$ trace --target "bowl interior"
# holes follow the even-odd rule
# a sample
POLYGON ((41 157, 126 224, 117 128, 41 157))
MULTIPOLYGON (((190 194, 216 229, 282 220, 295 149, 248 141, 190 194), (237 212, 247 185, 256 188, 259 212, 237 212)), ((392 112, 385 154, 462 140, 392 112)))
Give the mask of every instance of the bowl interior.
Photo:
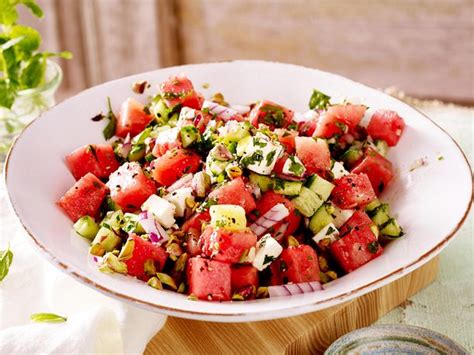
POLYGON ((283 317, 320 309, 339 303, 383 285, 418 267, 438 253, 457 229, 467 213, 471 201, 472 187, 471 170, 461 151, 451 138, 421 113, 401 102, 380 92, 336 75, 292 65, 255 61, 238 61, 233 62, 193 65, 163 69, 117 80, 89 89, 49 110, 25 129, 12 149, 5 169, 6 181, 12 206, 35 244, 51 262, 76 278, 100 291, 157 311, 184 317, 220 321, 245 321, 283 317), (264 98, 280 103, 297 111, 305 112, 313 87, 333 96, 358 97, 371 108, 388 108, 397 111, 408 124, 400 143, 388 153, 398 173, 397 179, 381 198, 391 204, 392 211, 404 228, 406 236, 390 244, 383 255, 352 273, 331 283, 324 291, 285 298, 240 302, 213 303, 192 301, 174 292, 159 292, 131 278, 101 274, 87 255, 87 245, 71 232, 71 221, 56 207, 55 202, 75 182, 62 160, 65 155, 81 145, 103 142, 102 129, 106 122, 94 122, 90 119, 100 111, 106 112, 106 96, 110 97, 115 111, 125 98, 132 96, 144 102, 146 95, 135 95, 130 88, 138 80, 147 80, 151 85, 150 93, 155 92, 158 84, 169 76, 184 71, 207 98, 217 91, 223 93, 227 101, 236 104, 246 104, 264 98), (426 164, 412 171, 413 163, 423 158, 426 164), (202 85, 209 83, 209 89, 203 89, 202 85))

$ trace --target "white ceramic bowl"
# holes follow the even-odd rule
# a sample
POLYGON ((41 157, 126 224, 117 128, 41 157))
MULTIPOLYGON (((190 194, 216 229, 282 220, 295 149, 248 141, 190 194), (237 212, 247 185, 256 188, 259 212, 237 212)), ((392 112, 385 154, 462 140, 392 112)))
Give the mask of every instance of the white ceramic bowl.
POLYGON ((418 268, 436 255, 447 245, 466 217, 471 204, 472 188, 472 175, 468 162, 459 147, 447 134, 424 115, 404 103, 373 89, 336 75, 293 65, 256 61, 237 61, 232 62, 192 65, 162 69, 117 80, 89 89, 49 110, 25 129, 11 150, 5 168, 5 178, 12 206, 34 244, 50 262, 79 281, 109 296, 136 304, 150 310, 187 318, 224 322, 251 321, 285 317, 318 310, 344 302, 380 287, 418 268), (64 156, 75 148, 86 144, 103 142, 102 129, 105 122, 95 123, 90 119, 100 111, 106 112, 106 97, 110 96, 115 110, 126 97, 134 96, 143 100, 144 96, 137 96, 130 91, 133 82, 146 79, 154 88, 168 76, 185 71, 200 91, 203 83, 210 83, 210 89, 201 91, 208 95, 217 92, 223 92, 227 101, 237 104, 245 104, 264 98, 272 100, 298 111, 305 111, 313 87, 333 96, 361 97, 371 108, 387 108, 395 110, 406 120, 407 128, 397 147, 390 151, 389 157, 396 167, 399 177, 381 198, 390 202, 392 210, 405 230, 406 236, 390 244, 383 255, 352 273, 330 284, 325 291, 289 297, 242 302, 209 302, 188 300, 185 296, 169 291, 158 291, 129 277, 107 275, 98 271, 87 256, 87 245, 71 233, 71 222, 54 203, 75 182, 63 161, 64 156), (410 172, 411 164, 421 158, 427 159, 428 164, 410 172))

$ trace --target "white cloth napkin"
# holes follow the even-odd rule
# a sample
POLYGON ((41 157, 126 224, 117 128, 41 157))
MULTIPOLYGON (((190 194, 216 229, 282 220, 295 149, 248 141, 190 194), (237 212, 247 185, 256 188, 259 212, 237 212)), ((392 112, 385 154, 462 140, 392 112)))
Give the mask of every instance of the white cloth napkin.
POLYGON ((164 326, 167 317, 126 304, 103 295, 83 285, 56 269, 41 258, 28 242, 24 231, 7 207, 5 188, 2 180, 0 184, 0 250, 6 249, 8 242, 14 254, 13 262, 8 275, 0 284, 0 354, 139 354, 143 352, 149 340, 164 326), (68 318, 65 323, 34 323, 29 319, 32 313, 54 313, 68 318))

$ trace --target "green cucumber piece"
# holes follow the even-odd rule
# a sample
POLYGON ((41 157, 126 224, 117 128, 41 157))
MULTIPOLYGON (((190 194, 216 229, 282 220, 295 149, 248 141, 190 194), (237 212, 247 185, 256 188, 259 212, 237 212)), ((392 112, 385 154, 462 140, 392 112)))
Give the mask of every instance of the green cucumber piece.
POLYGON ((132 139, 132 144, 135 145, 140 145, 145 143, 146 138, 150 137, 153 127, 148 127, 132 139))
POLYGON ((332 205, 325 204, 324 205, 320 207, 317 211, 311 218, 309 224, 309 229, 315 234, 316 234, 324 228, 324 227, 333 222, 333 218, 331 214, 331 209, 333 209, 332 205))
POLYGON ((377 199, 375 199, 368 204, 365 209, 367 212, 371 212, 375 210, 375 209, 381 205, 381 202, 377 199))
POLYGON ((341 158, 345 164, 349 166, 353 166, 358 160, 362 158, 363 154, 362 150, 360 148, 356 147, 352 146, 354 147, 349 148, 342 156, 341 158))
POLYGON ((292 201, 297 209, 306 217, 310 217, 322 206, 324 202, 320 196, 311 190, 305 187, 302 187, 299 196, 293 199, 292 201))
POLYGON ((252 172, 249 176, 249 179, 251 183, 256 184, 260 188, 262 192, 266 192, 267 191, 273 187, 273 179, 267 176, 257 174, 252 172))
POLYGON ((99 230, 99 226, 98 225, 92 217, 88 216, 83 216, 78 220, 74 223, 73 227, 76 233, 85 238, 91 240, 93 240, 99 230))
POLYGON ((200 135, 196 127, 194 126, 189 125, 181 128, 180 133, 183 148, 186 148, 193 144, 193 143, 198 141, 200 135))
POLYGON ((388 144, 383 140, 377 140, 374 142, 375 146, 375 147, 379 154, 380 154, 385 157, 387 155, 388 151, 388 144))
POLYGON ((236 152, 239 157, 244 155, 245 151, 251 142, 252 140, 252 136, 247 136, 242 139, 238 141, 237 145, 236 152))
POLYGON ((146 150, 146 146, 143 144, 139 144, 141 145, 133 145, 127 157, 127 160, 131 162, 141 160, 145 155, 146 150))
POLYGON ((162 99, 158 99, 160 100, 155 103, 153 103, 150 111, 152 112, 155 117, 156 121, 160 124, 163 124, 167 122, 169 118, 169 115, 171 111, 162 99))
POLYGON ((381 229, 381 233, 385 236, 387 236, 393 238, 397 238, 402 236, 403 235, 403 231, 399 224, 398 223, 394 218, 391 218, 381 229))
POLYGON ((328 181, 315 174, 315 175, 311 176, 310 180, 308 184, 308 188, 317 194, 321 197, 323 201, 326 201, 329 197, 335 185, 328 181))
POLYGON ((278 181, 275 180, 273 184, 273 189, 276 193, 284 195, 294 196, 299 194, 303 185, 303 183, 298 181, 290 181, 282 180, 278 179, 278 181))
POLYGON ((388 222, 390 218, 389 213, 389 205, 387 204, 382 204, 373 211, 374 214, 371 218, 374 223, 379 227, 383 225, 388 222))

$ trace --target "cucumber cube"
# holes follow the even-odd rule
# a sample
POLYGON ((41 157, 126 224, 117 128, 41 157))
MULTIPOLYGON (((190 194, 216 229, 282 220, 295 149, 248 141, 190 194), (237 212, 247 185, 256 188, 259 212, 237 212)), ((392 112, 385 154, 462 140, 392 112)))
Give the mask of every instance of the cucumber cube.
POLYGON ((93 240, 97 233, 99 229, 98 225, 92 217, 88 216, 84 216, 77 220, 73 226, 74 229, 76 233, 85 238, 91 240, 93 240))
POLYGON ((324 202, 320 196, 311 190, 305 187, 302 187, 299 196, 293 199, 292 201, 297 209, 301 212, 300 213, 307 217, 311 217, 323 204, 324 202))
POLYGON ((297 195, 300 193, 303 183, 298 181, 285 181, 282 180, 278 181, 274 181, 273 186, 273 188, 274 192, 279 194, 293 196, 297 195))
POLYGON ((241 206, 233 205, 214 205, 210 207, 211 225, 216 228, 223 228, 228 230, 241 231, 246 230, 247 223, 245 211, 241 206))
POLYGON ((254 173, 250 173, 249 178, 250 182, 257 185, 261 189, 262 193, 267 191, 273 187, 273 179, 267 176, 261 175, 254 173))
POLYGON ((312 217, 309 224, 309 229, 315 234, 319 233, 324 227, 332 223, 333 222, 333 218, 329 210, 328 209, 332 206, 328 205, 322 205, 312 217))
POLYGON ((389 213, 389 205, 387 204, 383 204, 381 205, 375 209, 375 213, 372 217, 372 221, 378 226, 381 226, 388 222, 390 218, 389 213))
POLYGON ((326 201, 329 197, 335 185, 317 175, 313 175, 311 178, 308 186, 310 190, 319 195, 323 201, 326 201))
POLYGON ((403 235, 403 233, 402 229, 398 223, 395 219, 391 218, 384 226, 381 230, 381 233, 385 236, 395 238, 399 237, 403 235))

